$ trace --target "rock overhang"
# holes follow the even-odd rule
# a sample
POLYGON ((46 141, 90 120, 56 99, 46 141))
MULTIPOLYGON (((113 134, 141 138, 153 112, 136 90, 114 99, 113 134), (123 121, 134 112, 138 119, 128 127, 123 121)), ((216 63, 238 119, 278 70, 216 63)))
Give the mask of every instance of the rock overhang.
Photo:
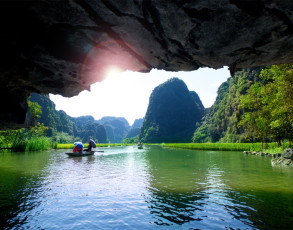
POLYGON ((91 84, 103 80, 110 68, 118 68, 122 71, 127 70, 147 72, 154 68, 172 71, 188 71, 195 70, 201 67, 220 68, 228 65, 232 74, 243 68, 249 68, 282 63, 292 63, 293 57, 293 1, 272 1, 202 0, 195 1, 185 0, 164 0, 160 1, 150 0, 77 0, 57 1, 43 0, 41 1, 0 1, 1 35, 1 65, 0 69, 2 90, 0 94, 2 99, 10 98, 12 100, 4 102, 5 109, 0 110, 1 128, 22 127, 28 119, 27 106, 25 101, 31 92, 60 94, 64 96, 73 96, 84 90, 89 90, 91 84))

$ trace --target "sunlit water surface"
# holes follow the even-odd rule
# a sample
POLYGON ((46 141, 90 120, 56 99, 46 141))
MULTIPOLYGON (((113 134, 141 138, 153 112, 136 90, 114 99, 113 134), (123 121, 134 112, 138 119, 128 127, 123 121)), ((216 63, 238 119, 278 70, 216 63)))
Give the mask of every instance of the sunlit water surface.
POLYGON ((283 167, 271 167, 270 158, 251 156, 245 156, 240 152, 224 152, 165 149, 160 147, 145 147, 142 151, 132 146, 127 147, 103 148, 104 153, 96 152, 94 156, 71 158, 66 155, 64 150, 27 153, 0 153, 0 212, 1 216, 0 229, 293 229, 293 168, 283 167))

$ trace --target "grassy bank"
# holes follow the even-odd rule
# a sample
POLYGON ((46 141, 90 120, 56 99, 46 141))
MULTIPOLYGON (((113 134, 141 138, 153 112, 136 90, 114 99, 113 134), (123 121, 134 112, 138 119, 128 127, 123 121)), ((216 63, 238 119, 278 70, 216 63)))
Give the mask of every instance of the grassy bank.
MULTIPOLYGON (((106 143, 104 144, 96 144, 97 147, 106 147, 111 146, 109 147, 125 146, 130 146, 134 144, 119 144, 115 143, 115 144, 106 143)), ((54 148, 59 149, 72 149, 74 148, 74 144, 58 144, 54 146, 54 148)), ((89 144, 84 144, 85 149, 88 145, 89 144)))
MULTIPOLYGON (((189 149, 198 150, 203 150, 226 151, 261 151, 269 153, 282 153, 283 151, 283 147, 278 147, 276 143, 270 143, 266 144, 266 148, 262 150, 262 143, 163 143, 161 144, 153 144, 156 145, 160 145, 164 147, 175 148, 189 149)), ((51 146, 50 142, 48 138, 44 138, 45 140, 40 139, 36 140, 32 139, 30 143, 27 143, 25 147, 25 151, 41 150, 45 149, 49 149, 51 146)), ((126 146, 130 146, 134 144, 127 144, 117 143, 113 144, 107 143, 102 144, 95 144, 99 147, 109 147, 126 146)), ((54 144, 52 148, 59 149, 73 149, 75 144, 54 144)), ((284 148, 289 148, 289 143, 285 143, 284 148)), ((86 148, 89 144, 85 144, 84 147, 86 148)), ((148 145, 154 145, 152 144, 145 144, 148 145)))
MULTIPOLYGON (((263 150, 262 149, 262 144, 260 143, 165 143, 161 144, 163 147, 178 148, 188 149, 199 150, 206 150, 225 151, 265 151, 269 153, 273 153, 282 152, 282 148, 279 148, 276 143, 269 143, 264 147, 267 147, 263 150)), ((289 148, 289 144, 285 144, 285 148, 289 148)))
POLYGON ((34 137, 30 139, 25 139, 20 141, 12 146, 13 151, 19 152, 30 151, 46 150, 51 148, 51 139, 46 137, 34 137))

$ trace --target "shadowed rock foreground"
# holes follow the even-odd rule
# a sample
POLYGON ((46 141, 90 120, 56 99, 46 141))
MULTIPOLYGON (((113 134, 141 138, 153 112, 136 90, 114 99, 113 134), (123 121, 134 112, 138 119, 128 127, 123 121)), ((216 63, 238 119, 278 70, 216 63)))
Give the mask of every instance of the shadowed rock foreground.
POLYGON ((154 68, 163 69, 171 71, 190 71, 203 67, 220 68, 228 65, 232 74, 239 69, 283 63, 291 63, 293 59, 293 1, 265 1, 205 0, 194 1, 184 0, 164 0, 160 1, 148 0, 80 0, 56 1, 44 0, 42 1, 0 1, 1 45, 1 54, 0 81, 2 88, 0 95, 3 108, 0 113, 1 129, 21 127, 29 125, 30 121, 25 100, 31 92, 60 94, 68 97, 76 95, 83 90, 89 90, 91 84, 104 79, 110 69, 114 68, 122 71, 127 69, 135 71, 147 72, 154 68))

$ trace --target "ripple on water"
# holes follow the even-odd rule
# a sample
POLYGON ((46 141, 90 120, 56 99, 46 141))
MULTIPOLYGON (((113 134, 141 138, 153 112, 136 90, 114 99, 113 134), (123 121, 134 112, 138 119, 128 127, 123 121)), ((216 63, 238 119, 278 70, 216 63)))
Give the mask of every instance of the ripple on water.
POLYGON ((265 160, 256 162, 253 158, 244 158, 242 154, 219 152, 215 153, 177 150, 167 150, 155 147, 148 147, 139 151, 132 147, 120 147, 118 148, 105 148, 103 154, 96 154, 91 157, 70 158, 61 152, 53 152, 49 154, 37 153, 30 155, 32 166, 22 155, 12 158, 7 158, 0 160, 0 165, 10 165, 9 169, 0 167, 2 177, 0 190, 1 210, 2 217, 1 224, 9 229, 185 229, 260 229, 265 227, 279 229, 290 229, 293 225, 291 218, 293 214, 288 204, 292 201, 293 188, 292 183, 293 172, 271 169, 265 160), (288 222, 279 223, 271 213, 280 213, 288 222), (282 193, 281 189, 274 193, 276 187, 270 188, 274 180, 278 180, 277 187, 285 189, 286 193, 282 193))

